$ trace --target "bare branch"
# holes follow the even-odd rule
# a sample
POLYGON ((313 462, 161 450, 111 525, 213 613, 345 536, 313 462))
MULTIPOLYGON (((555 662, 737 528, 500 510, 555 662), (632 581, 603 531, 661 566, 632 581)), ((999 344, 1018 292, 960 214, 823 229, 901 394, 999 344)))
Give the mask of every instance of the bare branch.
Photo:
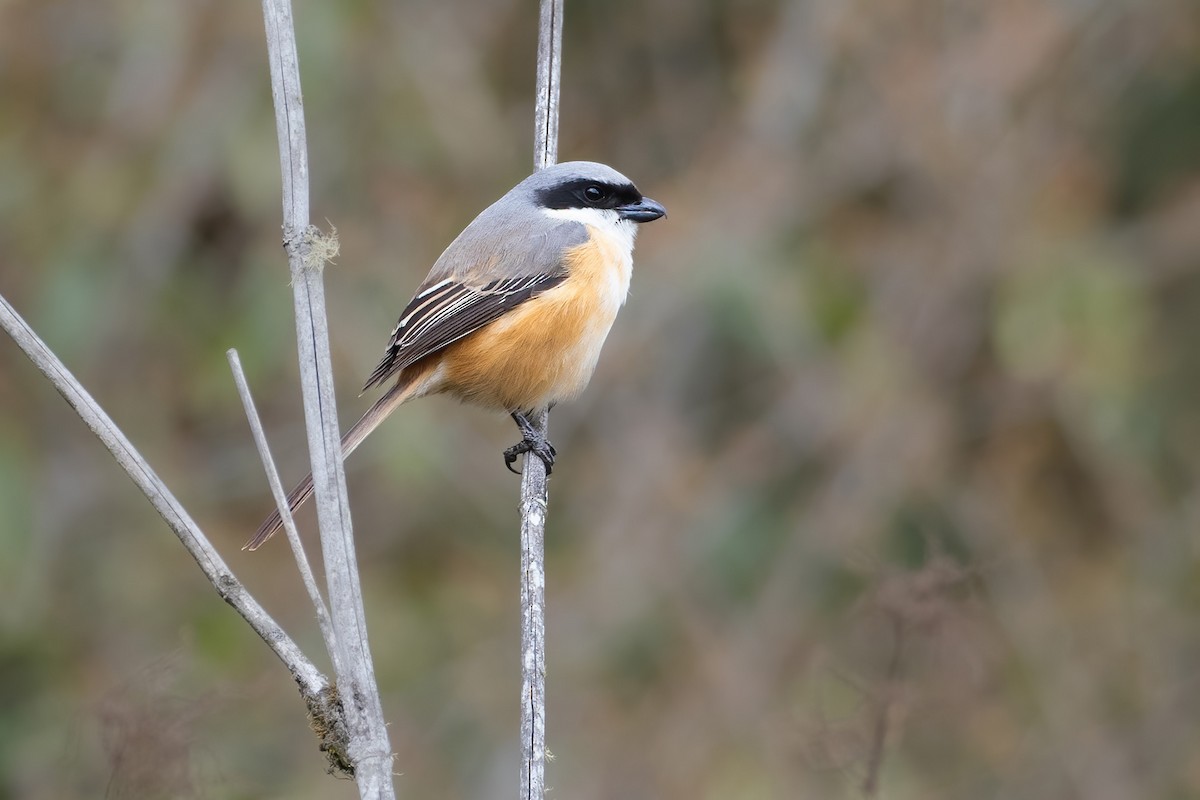
POLYGON ((236 350, 229 349, 227 356, 241 400, 273 495, 280 512, 283 525, 306 590, 314 607, 318 622, 327 651, 334 659, 337 655, 336 639, 327 608, 321 595, 294 522, 276 466, 270 453, 269 446, 236 350))
MULTIPOLYGON (((546 661, 544 531, 548 500, 545 467, 540 458, 526 458, 522 467, 521 506, 522 695, 521 702, 521 727, 522 759, 520 797, 524 800, 542 800, 545 790, 546 731, 545 688, 546 661)), ((545 435, 547 428, 547 414, 543 412, 530 416, 530 422, 545 435)))
MULTIPOLYGON (((521 488, 521 563, 522 663, 521 733, 522 749, 520 796, 524 800, 541 800, 545 793, 546 734, 545 727, 545 593, 544 530, 548 501, 545 466, 539 458, 525 458, 521 488)), ((563 14, 563 0, 542 0, 540 10, 536 99, 534 168, 539 169, 554 165, 557 157, 563 14)), ((530 417, 533 427, 545 437, 548 427, 548 410, 540 410, 530 417)))
POLYGON ((325 260, 336 248, 309 225, 307 152, 297 53, 290 0, 263 0, 264 14, 283 181, 284 244, 288 254, 294 295, 300 370, 314 486, 331 615, 335 633, 337 681, 349 737, 347 755, 363 798, 394 798, 391 770, 392 757, 370 654, 342 461, 321 270, 325 260))
POLYGON ((536 91, 534 170, 554 165, 557 161, 563 18, 563 0, 541 0, 540 11, 536 91))
POLYGON ((157 475, 108 416, 69 371, 4 298, 0 296, 0 324, 102 442, 171 528, 224 600, 239 613, 285 665, 296 681, 316 723, 326 729, 336 729, 336 697, 329 681, 240 583, 200 529, 157 475))

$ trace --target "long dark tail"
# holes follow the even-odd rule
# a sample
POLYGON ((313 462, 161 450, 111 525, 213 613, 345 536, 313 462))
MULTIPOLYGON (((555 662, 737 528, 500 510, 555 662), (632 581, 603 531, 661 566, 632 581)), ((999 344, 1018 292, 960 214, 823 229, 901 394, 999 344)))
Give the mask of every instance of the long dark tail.
MULTIPOLYGON (((343 460, 351 454, 374 429, 398 407, 415 396, 420 381, 408 381, 394 386, 375 403, 368 410, 344 435, 341 440, 342 456, 343 460)), ((283 524, 280 513, 277 508, 261 524, 252 538, 244 545, 243 550, 254 551, 270 538, 274 533, 281 529, 283 524)), ((294 513, 313 493, 313 479, 310 472, 289 494, 287 500, 290 512, 294 513)))

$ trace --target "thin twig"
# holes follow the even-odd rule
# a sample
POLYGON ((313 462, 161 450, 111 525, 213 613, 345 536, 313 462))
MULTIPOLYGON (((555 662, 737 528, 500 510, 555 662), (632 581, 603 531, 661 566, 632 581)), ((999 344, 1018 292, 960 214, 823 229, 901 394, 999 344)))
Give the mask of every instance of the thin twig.
POLYGON ((882 695, 879 701, 862 789, 865 798, 873 798, 877 795, 886 742, 889 730, 891 710, 895 699, 900 672, 904 633, 904 621, 898 613, 892 617, 893 627, 893 644, 882 695))
POLYGON ((224 600, 239 613, 285 665, 293 676, 311 707, 330 691, 329 681, 240 583, 200 529, 153 470, 108 416, 62 363, 2 296, 0 296, 0 324, 35 365, 48 379, 110 452, 171 528, 224 600))
POLYGON ((330 608, 336 639, 337 682, 349 738, 346 755, 363 798, 393 798, 392 757, 370 654, 341 453, 322 278, 323 265, 336 247, 309 225, 309 173, 297 52, 290 0, 263 0, 264 13, 283 182, 283 230, 293 287, 301 380, 318 518, 330 608))
POLYGON ((274 498, 281 515, 283 525, 305 588, 313 605, 327 651, 334 659, 337 655, 336 638, 326 605, 321 595, 294 522, 276 466, 270 453, 269 446, 236 350, 229 349, 227 356, 242 403, 274 498))
MULTIPOLYGON (((520 793, 521 800, 543 800, 545 789, 546 734, 545 687, 545 591, 544 530, 548 499, 545 467, 539 458, 526 458, 523 467, 520 510, 521 516, 522 693, 521 704, 521 731, 522 751, 520 793)), ((535 170, 556 164, 557 156, 563 13, 563 0, 541 0, 537 73, 534 162, 535 170)), ((548 428, 548 411, 542 409, 529 418, 544 438, 548 428)))

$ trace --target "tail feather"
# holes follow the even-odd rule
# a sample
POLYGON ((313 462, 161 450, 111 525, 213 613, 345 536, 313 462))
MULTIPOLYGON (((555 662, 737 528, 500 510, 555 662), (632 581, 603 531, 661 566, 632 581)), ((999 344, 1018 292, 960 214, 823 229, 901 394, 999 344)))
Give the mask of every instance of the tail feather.
MULTIPOLYGON (((398 407, 416 395, 417 381, 405 381, 394 386, 377 401, 368 410, 341 438, 342 459, 347 458, 372 431, 398 407)), ((260 525, 252 538, 243 546, 243 550, 255 551, 283 526, 280 510, 275 509, 260 525)), ((310 472, 289 494, 287 500, 289 510, 293 513, 313 494, 313 479, 310 472)))

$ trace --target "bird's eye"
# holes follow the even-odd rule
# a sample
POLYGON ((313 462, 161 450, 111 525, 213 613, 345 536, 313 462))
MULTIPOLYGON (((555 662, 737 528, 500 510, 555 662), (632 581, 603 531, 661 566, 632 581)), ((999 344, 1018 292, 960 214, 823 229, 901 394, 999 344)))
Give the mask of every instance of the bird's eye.
POLYGON ((584 191, 584 197, 587 202, 591 204, 596 204, 601 202, 607 197, 607 192, 601 187, 597 185, 589 185, 584 191))

